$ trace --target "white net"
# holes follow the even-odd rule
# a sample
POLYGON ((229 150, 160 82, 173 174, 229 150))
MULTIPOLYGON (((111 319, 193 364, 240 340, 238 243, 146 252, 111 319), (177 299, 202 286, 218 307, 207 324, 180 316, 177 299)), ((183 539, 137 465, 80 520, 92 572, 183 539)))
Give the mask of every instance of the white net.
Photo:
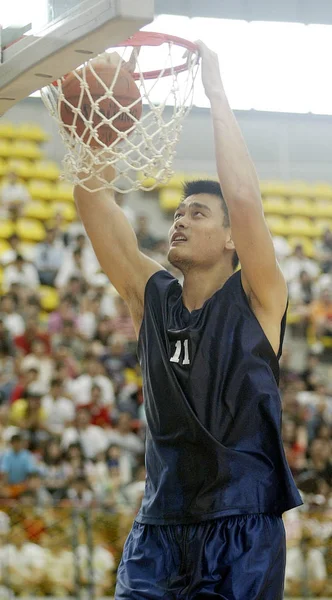
POLYGON ((88 182, 93 177, 98 181, 99 187, 94 183, 94 189, 112 188, 120 193, 139 189, 150 190, 162 183, 166 183, 173 173, 172 166, 183 122, 192 107, 194 86, 199 60, 198 51, 191 47, 184 58, 185 48, 171 40, 149 47, 148 43, 114 48, 87 62, 78 69, 41 90, 43 102, 58 125, 60 133, 67 150, 64 160, 64 178, 89 190, 88 182), (114 167, 115 175, 110 182, 106 175, 105 165, 114 167))

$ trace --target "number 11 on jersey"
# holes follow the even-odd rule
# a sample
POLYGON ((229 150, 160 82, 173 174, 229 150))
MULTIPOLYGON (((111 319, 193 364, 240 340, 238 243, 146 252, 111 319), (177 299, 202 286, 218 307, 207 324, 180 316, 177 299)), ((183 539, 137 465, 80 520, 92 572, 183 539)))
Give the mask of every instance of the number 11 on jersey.
POLYGON ((190 363, 189 352, 189 340, 185 339, 182 345, 182 340, 178 340, 175 345, 175 351, 173 355, 170 359, 170 362, 180 363, 183 365, 189 365, 190 363))

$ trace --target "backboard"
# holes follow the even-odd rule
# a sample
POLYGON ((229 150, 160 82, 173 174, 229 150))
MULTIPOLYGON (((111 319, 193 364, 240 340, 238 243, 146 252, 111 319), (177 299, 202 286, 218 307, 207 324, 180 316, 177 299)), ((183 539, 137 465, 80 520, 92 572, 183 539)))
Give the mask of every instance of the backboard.
POLYGON ((1 44, 0 83, 0 116, 18 101, 76 68, 86 60, 104 51, 111 46, 126 39, 141 28, 151 22, 154 16, 154 0, 34 0, 30 2, 23 0, 10 0, 1 14, 2 26, 0 33, 1 44))

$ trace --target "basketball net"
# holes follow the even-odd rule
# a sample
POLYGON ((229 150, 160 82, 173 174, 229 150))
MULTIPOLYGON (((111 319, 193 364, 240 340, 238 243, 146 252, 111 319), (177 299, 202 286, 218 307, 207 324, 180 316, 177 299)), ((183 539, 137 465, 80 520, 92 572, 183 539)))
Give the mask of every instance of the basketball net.
POLYGON ((52 117, 56 120, 59 131, 67 151, 64 158, 64 178, 75 185, 79 183, 84 188, 89 190, 88 183, 93 176, 100 185, 94 189, 113 189, 121 193, 139 189, 150 190, 169 180, 173 173, 173 162, 184 118, 188 115, 193 103, 194 84, 198 69, 199 59, 198 49, 194 44, 175 37, 143 32, 139 32, 130 39, 112 50, 111 59, 117 70, 109 88, 94 69, 94 59, 88 61, 73 73, 78 80, 82 92, 75 107, 65 97, 63 88, 66 76, 41 90, 42 99, 52 117), (124 66, 130 70, 138 88, 143 102, 142 118, 137 119, 132 110, 137 104, 137 99, 123 107, 114 96, 114 88, 120 69, 124 66), (91 82, 91 72, 105 92, 98 100, 92 98, 86 79, 87 71, 91 82), (100 105, 104 100, 110 100, 117 110, 109 119, 101 112, 100 105), (62 103, 67 104, 74 115, 71 124, 65 124, 60 118, 62 103), (147 70, 146 66, 158 49, 158 60, 163 52, 163 63, 155 70, 147 70), (113 142, 109 146, 103 142, 98 130, 105 132, 105 126, 111 129, 113 142), (120 132, 115 125, 130 114, 130 128, 120 132), (115 178, 110 182, 106 177, 106 165, 115 168, 115 178), (88 115, 82 106, 82 97, 88 95, 91 109, 88 115), (76 124, 79 118, 84 124, 84 134, 78 136, 76 124))

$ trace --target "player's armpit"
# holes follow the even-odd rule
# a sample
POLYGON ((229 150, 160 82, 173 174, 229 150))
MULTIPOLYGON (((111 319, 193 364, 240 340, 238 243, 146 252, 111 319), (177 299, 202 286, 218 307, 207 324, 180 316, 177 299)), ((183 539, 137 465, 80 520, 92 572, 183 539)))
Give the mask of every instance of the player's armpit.
POLYGON ((263 309, 283 315, 287 302, 288 292, 286 282, 277 262, 272 238, 265 220, 262 206, 256 202, 241 200, 229 209, 232 238, 241 263, 243 287, 252 292, 263 309))
POLYGON ((87 191, 77 185, 74 190, 74 195, 78 211, 87 233, 90 239, 97 257, 102 268, 114 286, 127 303, 134 319, 136 331, 139 327, 143 309, 145 287, 149 278, 156 272, 162 269, 161 265, 144 255, 139 250, 135 233, 122 210, 115 202, 111 192, 105 190, 97 192, 87 191))

